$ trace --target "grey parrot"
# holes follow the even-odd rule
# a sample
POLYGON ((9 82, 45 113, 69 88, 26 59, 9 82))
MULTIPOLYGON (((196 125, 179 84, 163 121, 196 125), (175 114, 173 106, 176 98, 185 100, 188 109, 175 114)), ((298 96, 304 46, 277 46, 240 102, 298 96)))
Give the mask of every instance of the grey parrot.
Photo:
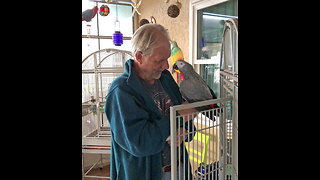
MULTIPOLYGON (((217 98, 215 94, 211 88, 210 88, 199 74, 195 72, 191 64, 190 64, 185 61, 179 60, 173 65, 173 69, 178 70, 183 74, 184 79, 181 83, 179 89, 181 93, 182 97, 190 103, 207 100, 213 99, 217 98)), ((201 111, 217 108, 219 108, 220 107, 216 104, 212 105, 210 105, 198 107, 195 108, 196 110, 201 111)), ((211 112, 210 116, 208 117, 213 117, 211 112)), ((216 112, 213 114, 216 115, 216 112)))

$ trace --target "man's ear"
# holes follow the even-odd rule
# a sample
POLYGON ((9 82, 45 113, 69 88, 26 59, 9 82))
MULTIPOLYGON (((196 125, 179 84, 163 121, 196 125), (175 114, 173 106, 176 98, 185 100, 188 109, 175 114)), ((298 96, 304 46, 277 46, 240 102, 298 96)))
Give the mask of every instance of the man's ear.
POLYGON ((138 64, 142 64, 142 56, 143 56, 141 51, 136 51, 135 55, 135 59, 140 63, 138 64))

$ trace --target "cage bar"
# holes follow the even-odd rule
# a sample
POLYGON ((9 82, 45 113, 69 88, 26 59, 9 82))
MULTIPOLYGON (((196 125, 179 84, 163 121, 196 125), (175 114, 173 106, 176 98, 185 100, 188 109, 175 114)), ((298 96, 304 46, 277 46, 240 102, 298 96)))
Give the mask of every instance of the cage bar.
POLYGON ((171 180, 182 179, 193 179, 202 180, 207 179, 216 180, 220 179, 224 180, 233 177, 228 174, 230 168, 228 167, 233 164, 231 160, 232 145, 230 140, 232 137, 232 122, 229 114, 231 113, 230 108, 232 105, 233 96, 224 98, 174 106, 170 107, 170 138, 172 144, 176 144, 176 140, 182 138, 186 139, 182 146, 178 148, 171 148, 171 180), (194 114, 181 115, 177 116, 176 113, 178 110, 199 107, 211 104, 219 104, 219 108, 211 109, 194 114), (188 132, 190 122, 192 120, 192 125, 195 127, 195 131, 188 132), (188 164, 187 169, 183 166, 183 171, 178 171, 179 167, 182 164, 188 164), (182 157, 180 148, 186 148, 187 152, 182 157), (190 115, 192 115, 193 119, 188 119, 190 115), (183 119, 182 123, 180 125, 180 119, 183 119), (185 163, 185 157, 189 157, 185 163), (177 131, 179 136, 178 138, 176 137, 177 131), (188 137, 192 134, 192 138, 188 137), (176 127, 177 124, 180 127, 176 127), (180 128, 181 125, 182 131, 180 128))

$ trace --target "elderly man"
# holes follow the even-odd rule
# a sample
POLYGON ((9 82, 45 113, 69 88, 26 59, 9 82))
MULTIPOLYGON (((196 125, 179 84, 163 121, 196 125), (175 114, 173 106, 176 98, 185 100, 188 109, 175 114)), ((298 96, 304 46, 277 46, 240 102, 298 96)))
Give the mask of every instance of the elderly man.
MULTIPOLYGON (((186 175, 191 179, 191 174, 187 175, 187 170, 189 165, 187 160, 188 156, 183 142, 186 140, 192 140, 193 135, 181 139, 175 146, 166 141, 170 133, 170 128, 169 107, 173 105, 178 105, 184 103, 178 87, 168 70, 169 66, 168 59, 171 53, 170 48, 170 39, 166 30, 160 24, 147 24, 140 27, 134 34, 131 40, 134 60, 130 59, 126 61, 125 68, 125 72, 113 81, 106 98, 105 112, 111 128, 112 137, 111 164, 110 169, 111 179, 128 180, 151 180, 170 179, 170 162, 167 158, 170 154, 170 147, 176 148, 180 146, 182 150, 186 153, 184 162, 180 162, 178 170, 185 168, 186 175)), ((177 111, 181 115, 197 112, 195 109, 177 111)), ((189 127, 186 131, 192 131, 194 127, 191 120, 189 127)))

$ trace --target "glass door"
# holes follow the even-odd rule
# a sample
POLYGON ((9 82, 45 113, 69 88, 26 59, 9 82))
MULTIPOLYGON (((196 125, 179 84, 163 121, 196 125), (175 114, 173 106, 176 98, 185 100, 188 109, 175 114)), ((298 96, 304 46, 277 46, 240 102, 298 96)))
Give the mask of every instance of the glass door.
POLYGON ((194 3, 192 10, 193 17, 191 18, 192 22, 192 27, 191 34, 192 38, 191 42, 192 46, 192 51, 190 56, 198 72, 204 79, 211 88, 215 93, 217 97, 220 97, 220 72, 219 74, 222 41, 222 37, 225 21, 223 21, 227 19, 233 17, 237 17, 238 11, 237 0, 231 0, 227 1, 207 1, 202 4, 201 3, 194 3))

